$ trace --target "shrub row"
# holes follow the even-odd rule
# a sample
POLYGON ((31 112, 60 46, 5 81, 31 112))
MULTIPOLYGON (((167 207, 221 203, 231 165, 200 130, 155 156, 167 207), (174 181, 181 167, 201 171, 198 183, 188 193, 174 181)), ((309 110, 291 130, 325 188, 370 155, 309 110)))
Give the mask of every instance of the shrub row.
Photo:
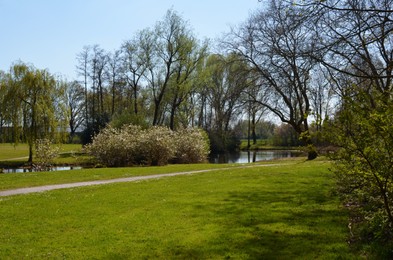
POLYGON ((109 126, 101 131, 99 134, 94 137, 92 143, 86 146, 87 152, 93 156, 101 163, 110 167, 115 167, 137 165, 166 165, 171 161, 179 163, 197 163, 205 161, 209 153, 209 142, 206 133, 198 129, 182 129, 178 131, 173 131, 165 127, 156 126, 148 129, 142 129, 141 127, 133 125, 126 125, 119 129, 114 128, 109 126))

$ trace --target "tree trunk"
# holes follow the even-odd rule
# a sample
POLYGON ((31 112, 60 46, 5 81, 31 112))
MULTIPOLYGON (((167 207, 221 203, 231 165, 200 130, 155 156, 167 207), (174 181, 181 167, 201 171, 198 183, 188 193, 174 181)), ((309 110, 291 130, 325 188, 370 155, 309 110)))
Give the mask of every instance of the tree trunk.
POLYGON ((308 155, 308 160, 313 160, 317 158, 318 156, 318 154, 313 143, 312 142, 311 137, 307 136, 305 142, 306 140, 306 147, 308 155))
POLYGON ((172 106, 170 116, 170 129, 173 130, 174 130, 174 120, 175 116, 176 106, 172 106))
POLYGON ((28 163, 32 164, 31 163, 33 162, 33 145, 30 141, 29 143, 29 154, 28 163))
POLYGON ((256 116, 254 112, 252 115, 251 129, 251 133, 253 141, 254 146, 255 145, 257 144, 256 129, 256 120, 255 116, 256 116))
POLYGON ((138 92, 137 85, 135 84, 133 89, 134 91, 134 112, 136 116, 138 113, 138 101, 137 103, 138 96, 138 92))
POLYGON ((158 125, 159 117, 159 110, 160 102, 156 100, 154 102, 155 104, 154 111, 153 126, 158 125))

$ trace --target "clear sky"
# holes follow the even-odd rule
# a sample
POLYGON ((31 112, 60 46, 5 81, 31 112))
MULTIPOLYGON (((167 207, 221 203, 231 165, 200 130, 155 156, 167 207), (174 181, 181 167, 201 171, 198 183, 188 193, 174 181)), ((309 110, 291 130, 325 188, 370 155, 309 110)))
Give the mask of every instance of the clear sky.
POLYGON ((31 64, 40 69, 48 69, 51 73, 64 75, 69 80, 75 79, 76 54, 82 51, 83 46, 97 44, 104 49, 110 51, 117 50, 124 41, 132 38, 136 32, 145 28, 154 26, 156 22, 162 20, 167 10, 172 8, 188 21, 195 35, 200 39, 208 38, 213 39, 229 31, 230 26, 235 26, 246 20, 251 12, 263 6, 258 0, 0 0, 0 70, 8 70, 13 62, 20 60, 31 64))

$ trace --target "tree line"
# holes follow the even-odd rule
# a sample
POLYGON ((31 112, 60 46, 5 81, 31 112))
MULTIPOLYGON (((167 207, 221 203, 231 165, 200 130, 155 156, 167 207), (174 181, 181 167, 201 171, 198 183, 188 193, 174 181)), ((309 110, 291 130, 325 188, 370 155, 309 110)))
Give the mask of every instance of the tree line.
MULTIPOLYGON (((139 31, 131 39, 124 41, 120 48, 112 52, 106 51, 98 45, 86 45, 76 57, 77 80, 70 81, 51 75, 53 81, 50 90, 42 90, 40 84, 31 86, 26 83, 24 75, 18 75, 18 67, 31 72, 40 71, 32 65, 19 62, 11 66, 10 71, 2 73, 1 96, 9 102, 4 104, 0 117, 0 128, 4 134, 9 126, 13 127, 12 139, 27 140, 24 129, 29 129, 36 133, 32 140, 48 133, 33 128, 32 124, 41 125, 37 118, 33 118, 34 123, 24 124, 26 116, 14 103, 20 103, 22 99, 10 86, 17 85, 20 91, 27 94, 26 89, 35 87, 45 93, 58 99, 51 108, 47 107, 45 111, 50 111, 58 117, 53 118, 53 130, 69 131, 70 141, 78 131, 83 131, 82 139, 83 143, 89 143, 92 137, 109 123, 117 127, 130 123, 146 127, 164 125, 173 130, 185 127, 198 127, 207 131, 213 141, 212 145, 218 151, 224 151, 237 146, 234 127, 245 113, 245 103, 250 104, 246 88, 253 84, 249 76, 248 65, 234 52, 212 53, 209 41, 200 41, 194 35, 188 23, 173 10, 169 10, 161 21, 157 22, 156 26, 139 31), (12 114, 18 115, 12 119, 12 114), (61 123, 61 129, 56 125, 61 123)), ((260 105, 252 102, 254 125, 258 124, 256 117, 261 117, 260 105)))

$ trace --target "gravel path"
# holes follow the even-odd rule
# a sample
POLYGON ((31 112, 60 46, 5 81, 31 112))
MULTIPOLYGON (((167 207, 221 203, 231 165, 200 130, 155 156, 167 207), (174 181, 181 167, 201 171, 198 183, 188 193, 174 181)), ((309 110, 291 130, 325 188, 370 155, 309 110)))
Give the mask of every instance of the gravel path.
POLYGON ((71 183, 40 186, 35 187, 21 188, 10 190, 0 191, 0 197, 15 195, 24 194, 43 192, 52 190, 63 189, 78 187, 107 184, 114 183, 129 182, 133 182, 143 180, 156 179, 166 177, 170 177, 174 176, 201 173, 213 171, 234 169, 237 168, 265 167, 281 165, 286 165, 284 164, 269 164, 265 165, 256 165, 233 167, 215 169, 199 170, 192 171, 171 173, 151 175, 145 176, 140 176, 121 178, 106 180, 102 180, 82 182, 71 183))

